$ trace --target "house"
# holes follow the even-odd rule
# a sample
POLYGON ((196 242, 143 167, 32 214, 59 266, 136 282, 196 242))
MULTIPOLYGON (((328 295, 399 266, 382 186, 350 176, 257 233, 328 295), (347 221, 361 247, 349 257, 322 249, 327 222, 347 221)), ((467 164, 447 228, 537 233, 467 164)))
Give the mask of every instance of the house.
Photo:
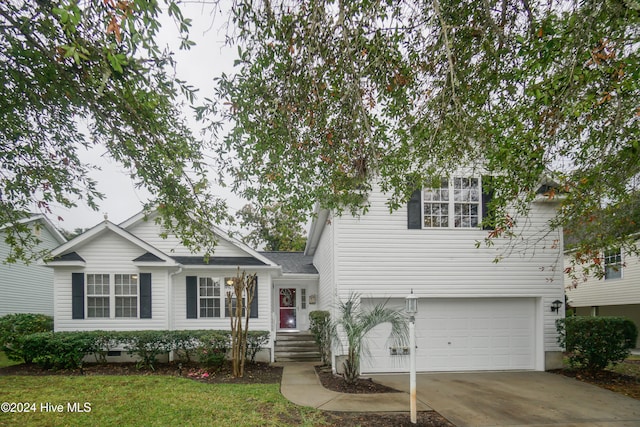
MULTIPOLYGON (((563 296, 561 258, 562 234, 549 231, 548 220, 555 215, 555 203, 543 197, 534 202, 529 218, 523 218, 515 230, 521 240, 536 239, 536 249, 513 253, 497 264, 492 261, 511 247, 498 241, 495 246, 476 248, 476 241, 484 239, 488 233, 479 226, 484 212, 481 177, 444 179, 446 187, 416 192, 406 207, 390 214, 385 196, 377 187, 369 196, 370 210, 360 217, 341 216, 319 209, 311 227, 305 253, 258 252, 216 229, 220 244, 207 263, 201 254, 193 254, 173 236, 163 239, 157 222, 140 214, 118 225, 106 221, 53 251, 54 284, 56 305, 54 330, 228 329, 224 288, 225 278, 235 275, 237 267, 258 275, 257 297, 252 308, 251 329, 271 331, 269 360, 274 360, 274 341, 285 332, 307 331, 309 311, 334 309, 336 301, 357 292, 365 305, 384 300, 401 309, 406 296, 412 291, 420 298, 417 320, 418 345, 417 364, 419 371, 470 370, 541 370, 559 367, 561 351, 556 342, 555 321, 563 312, 550 310, 551 303, 563 296)), ((408 360, 397 348, 392 357, 383 325, 372 337, 371 352, 363 359, 362 372, 408 371, 408 360)), ((343 349, 336 349, 334 366, 339 367, 343 349)))
MULTIPOLYGON (((14 263, 0 263, 0 316, 13 313, 35 313, 53 315, 54 307, 52 286, 53 272, 49 269, 34 263, 26 264, 21 261, 14 263)), ((30 227, 34 236, 41 241, 35 250, 50 250, 66 242, 65 238, 43 214, 33 214, 19 222, 30 227)), ((0 258, 3 262, 11 252, 9 246, 5 241, 5 233, 6 227, 1 227, 0 232, 0 258)))
MULTIPOLYGON (((622 316, 630 318, 640 329, 640 257, 624 252, 620 248, 602 252, 602 265, 604 269, 604 274, 601 278, 590 276, 583 282, 568 285, 565 292, 568 305, 573 308, 576 315, 585 316, 622 316)), ((640 339, 636 342, 636 347, 640 347, 640 339)))
MULTIPOLYGON (((228 329, 230 324, 227 306, 225 283, 228 278, 236 276, 238 268, 250 274, 257 273, 256 293, 252 302, 250 326, 254 330, 308 330, 308 312, 316 305, 307 300, 317 291, 318 275, 309 258, 300 253, 260 253, 231 237, 218 228, 214 228, 219 239, 214 255, 206 260, 202 254, 195 254, 181 244, 175 236, 161 237, 163 230, 154 220, 155 213, 148 216, 141 213, 118 225, 106 220, 52 251, 52 259, 46 262, 54 271, 53 285, 55 298, 54 331, 94 330, 173 330, 228 329)), ((271 361, 275 336, 272 332, 268 355, 260 357, 271 361)))
MULTIPOLYGON (((311 227, 306 249, 319 273, 318 309, 331 310, 338 298, 346 298, 352 293, 361 294, 363 305, 386 301, 388 306, 403 309, 406 296, 413 292, 419 299, 419 311, 416 317, 416 364, 418 371, 537 370, 561 367, 562 349, 558 346, 555 320, 563 316, 562 310, 551 311, 552 302, 563 298, 562 232, 550 230, 548 221, 555 216, 556 202, 541 195, 532 205, 529 218, 520 218, 514 231, 522 242, 538 241, 534 249, 528 244, 519 252, 497 238, 493 247, 475 246, 488 235, 480 226, 488 200, 482 196, 482 177, 455 177, 442 181, 440 188, 429 188, 415 192, 406 207, 390 214, 386 203, 387 197, 377 188, 369 196, 370 210, 360 217, 338 216, 320 209, 311 227), (496 263, 492 260, 509 250, 511 255, 496 263)), ((388 333, 382 326, 370 341, 369 352, 361 363, 361 372, 372 373, 408 371, 408 362, 402 350, 387 342, 388 333)))

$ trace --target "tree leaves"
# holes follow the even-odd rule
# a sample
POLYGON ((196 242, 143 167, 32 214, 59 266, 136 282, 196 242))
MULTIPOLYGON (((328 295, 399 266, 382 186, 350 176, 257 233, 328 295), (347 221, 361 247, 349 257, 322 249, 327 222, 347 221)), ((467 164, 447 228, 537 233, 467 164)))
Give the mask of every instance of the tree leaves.
MULTIPOLYGON (((207 166, 202 159, 202 147, 187 128, 177 102, 178 94, 193 95, 193 88, 173 79, 167 68, 173 60, 157 46, 159 3, 143 0, 78 2, 74 0, 61 0, 54 2, 0 2, 0 80, 5 91, 0 108, 0 205, 0 224, 8 225, 6 242, 13 248, 14 259, 39 256, 29 252, 33 244, 16 223, 35 208, 49 214, 52 204, 69 208, 80 201, 96 209, 101 196, 89 174, 94 165, 82 164, 77 150, 96 145, 104 146, 108 155, 128 169, 138 185, 145 186, 154 197, 149 203, 149 208, 160 206, 160 220, 166 228, 180 236, 186 245, 211 254, 215 245, 211 224, 227 217, 225 204, 208 191, 207 166)), ((174 2, 166 1, 179 25, 183 37, 186 41, 189 21, 177 10, 174 2)))
MULTIPOLYGON (((237 31, 231 41, 241 46, 235 74, 219 78, 216 103, 227 103, 231 108, 216 111, 220 121, 234 124, 218 152, 232 172, 236 191, 261 203, 286 203, 294 210, 309 212, 317 201, 322 207, 357 212, 365 211, 371 182, 375 180, 387 194, 390 208, 395 210, 407 200, 415 185, 466 167, 499 177, 495 205, 505 219, 508 205, 525 215, 543 174, 551 176, 563 192, 562 206, 554 226, 581 222, 593 209, 620 205, 638 190, 640 165, 630 148, 638 138, 638 65, 639 13, 625 2, 459 1, 331 1, 259 2, 235 1, 232 14, 237 31)), ((609 240, 594 236, 590 245, 611 244, 609 240)))

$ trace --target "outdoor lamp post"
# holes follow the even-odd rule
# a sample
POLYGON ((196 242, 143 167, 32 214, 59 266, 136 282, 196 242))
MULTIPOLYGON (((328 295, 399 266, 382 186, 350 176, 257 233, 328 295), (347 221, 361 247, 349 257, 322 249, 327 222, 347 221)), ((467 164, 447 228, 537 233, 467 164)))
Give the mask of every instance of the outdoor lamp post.
POLYGON ((418 298, 413 294, 413 290, 411 290, 411 294, 406 297, 406 305, 405 309, 409 317, 409 323, 410 373, 410 409, 411 423, 416 425, 417 421, 416 392, 416 359, 415 352, 416 346, 415 339, 415 316, 418 310, 418 298))

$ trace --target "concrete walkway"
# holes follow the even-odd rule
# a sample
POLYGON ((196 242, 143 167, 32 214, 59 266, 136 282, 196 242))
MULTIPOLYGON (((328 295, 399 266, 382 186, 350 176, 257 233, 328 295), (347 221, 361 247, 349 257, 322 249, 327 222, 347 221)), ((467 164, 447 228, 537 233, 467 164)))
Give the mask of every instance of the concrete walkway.
MULTIPOLYGON (((640 427, 640 401, 585 383, 559 375, 543 372, 471 372, 467 373, 440 373, 418 374, 417 381, 418 411, 435 410, 458 427, 472 426, 587 427, 640 427)), ((295 404, 331 411, 362 412, 408 412, 409 402, 408 390, 409 386, 408 374, 371 375, 375 381, 402 391, 402 393, 364 394, 347 394, 334 392, 323 388, 316 374, 313 363, 285 363, 280 392, 295 404)))
MULTIPOLYGON (((289 362, 284 364, 281 387, 281 392, 285 398, 296 404, 303 406, 309 406, 328 411, 359 412, 409 412, 409 394, 404 392, 396 393, 354 394, 340 393, 328 390, 323 387, 315 371, 314 365, 318 363, 296 362, 289 362)), ((431 410, 424 402, 417 401, 417 411, 426 411, 431 410)))

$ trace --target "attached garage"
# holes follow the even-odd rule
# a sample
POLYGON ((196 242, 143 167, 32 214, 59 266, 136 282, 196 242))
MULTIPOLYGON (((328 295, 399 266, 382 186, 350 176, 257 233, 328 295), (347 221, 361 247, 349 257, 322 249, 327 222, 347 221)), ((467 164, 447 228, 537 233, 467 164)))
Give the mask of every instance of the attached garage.
MULTIPOLYGON (((450 299, 420 299, 419 311, 416 317, 416 363, 418 371, 471 371, 494 370, 532 370, 536 368, 536 298, 452 298, 450 299)), ((362 358, 362 373, 395 372, 407 372, 409 367, 409 356, 402 356, 403 348, 392 349, 399 355, 392 355, 390 347, 395 346, 388 341, 389 331, 388 326, 380 326, 371 332, 368 341, 369 353, 362 358)), ((388 302, 388 306, 398 308, 404 307, 404 299, 393 299, 388 302)), ((363 299, 363 306, 380 301, 363 299)))

